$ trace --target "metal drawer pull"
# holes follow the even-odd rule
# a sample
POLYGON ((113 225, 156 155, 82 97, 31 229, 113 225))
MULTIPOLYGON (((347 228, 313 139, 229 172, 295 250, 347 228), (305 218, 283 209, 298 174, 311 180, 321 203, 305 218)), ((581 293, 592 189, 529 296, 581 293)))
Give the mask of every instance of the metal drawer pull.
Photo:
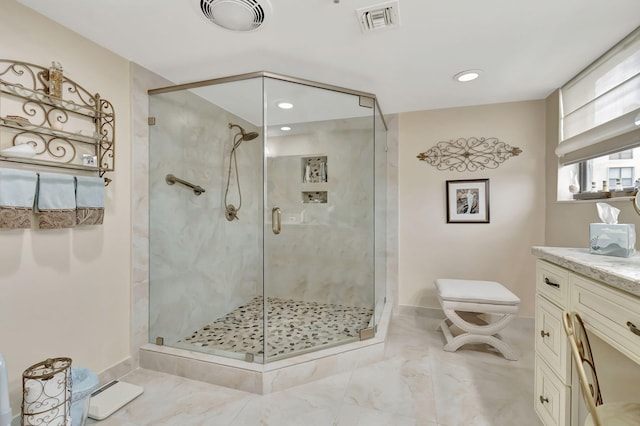
POLYGON ((640 331, 634 324, 629 321, 625 324, 629 327, 630 331, 636 335, 640 336, 640 331))
POLYGON ((546 331, 542 330, 541 329, 540 334, 543 339, 545 336, 548 337, 550 336, 550 333, 548 332, 544 332, 546 331))
POLYGON ((553 287, 558 288, 560 287, 560 284, 556 283, 555 283, 551 281, 546 277, 544 279, 545 284, 546 284, 553 287))
POLYGON ((542 404, 550 402, 548 398, 544 398, 541 394, 539 398, 539 399, 542 404))

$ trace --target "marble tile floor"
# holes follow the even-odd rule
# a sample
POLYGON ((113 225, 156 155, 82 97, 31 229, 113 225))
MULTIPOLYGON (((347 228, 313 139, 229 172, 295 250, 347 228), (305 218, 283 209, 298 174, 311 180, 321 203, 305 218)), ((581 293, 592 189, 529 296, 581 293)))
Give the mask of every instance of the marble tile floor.
POLYGON ((520 354, 519 361, 508 361, 484 345, 476 345, 474 349, 449 353, 442 351, 443 337, 436 327, 440 320, 421 316, 397 315, 392 318, 384 360, 335 376, 266 395, 257 395, 144 369, 135 370, 120 380, 144 386, 144 394, 103 421, 88 420, 87 424, 101 426, 174 425, 233 426, 275 425, 282 426, 477 426, 540 426, 533 408, 533 374, 534 333, 532 320, 515 320, 502 334, 520 354))

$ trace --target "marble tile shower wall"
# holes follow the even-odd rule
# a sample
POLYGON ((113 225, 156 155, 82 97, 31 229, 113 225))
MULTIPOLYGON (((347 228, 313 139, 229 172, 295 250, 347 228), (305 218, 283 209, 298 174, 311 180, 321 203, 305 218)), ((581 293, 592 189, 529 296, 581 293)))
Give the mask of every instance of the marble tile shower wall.
POLYGON ((287 154, 268 158, 268 198, 282 209, 283 221, 282 234, 265 233, 265 245, 271 267, 267 268, 267 296, 286 297, 308 301, 364 307, 373 305, 373 190, 373 151, 371 130, 344 130, 350 124, 346 121, 329 130, 269 140, 269 150, 287 154), (303 185, 302 157, 327 156, 328 180, 326 184, 313 184, 313 190, 328 190, 328 203, 302 203, 301 191, 309 189, 303 185))
MULTIPOLYGON (((262 199, 262 150, 261 139, 245 142, 236 150, 242 190, 242 207, 238 221, 228 222, 224 215, 224 194, 233 133, 228 127, 229 122, 239 123, 248 131, 261 131, 250 124, 220 108, 188 92, 174 92, 150 97, 150 115, 156 117, 156 124, 150 127, 149 181, 150 193, 150 298, 149 326, 151 338, 162 335, 166 343, 174 342, 262 293, 262 225, 261 221, 262 199), (199 197, 182 185, 167 185, 164 178, 168 173, 202 186, 207 191, 199 197)), ((229 202, 237 206, 238 202, 233 178, 229 190, 229 202)))

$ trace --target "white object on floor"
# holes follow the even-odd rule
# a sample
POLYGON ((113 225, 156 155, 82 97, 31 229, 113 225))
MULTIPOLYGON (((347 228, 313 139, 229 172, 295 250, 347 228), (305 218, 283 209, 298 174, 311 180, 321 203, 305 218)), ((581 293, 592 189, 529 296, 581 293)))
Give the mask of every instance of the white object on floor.
POLYGON ((517 314, 520 299, 500 283, 489 281, 451 279, 437 279, 435 283, 438 294, 438 299, 447 318, 441 322, 438 328, 442 330, 447 342, 443 349, 449 352, 454 352, 462 346, 471 343, 484 343, 492 346, 496 349, 508 360, 518 360, 515 351, 497 335, 517 314), (459 315, 457 311, 488 314, 501 316, 497 321, 481 325, 468 322, 459 315), (463 333, 454 337, 451 328, 452 324, 461 329, 463 333))
POLYGON ((0 426, 10 426, 11 422, 12 415, 12 411, 10 405, 9 395, 7 374, 6 363, 1 352, 0 355, 0 426))
POLYGON ((98 420, 103 420, 128 403, 143 393, 142 387, 127 383, 118 381, 113 381, 92 393, 89 407, 88 416, 93 419, 98 420))

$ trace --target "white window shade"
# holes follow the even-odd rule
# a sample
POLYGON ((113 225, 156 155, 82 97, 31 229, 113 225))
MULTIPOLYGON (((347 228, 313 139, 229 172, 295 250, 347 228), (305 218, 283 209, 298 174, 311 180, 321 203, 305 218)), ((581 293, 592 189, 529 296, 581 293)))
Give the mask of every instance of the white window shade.
POLYGON ((560 143, 556 150, 562 164, 569 164, 603 155, 640 144, 640 28, 638 28, 590 66, 561 88, 561 136, 560 143))

